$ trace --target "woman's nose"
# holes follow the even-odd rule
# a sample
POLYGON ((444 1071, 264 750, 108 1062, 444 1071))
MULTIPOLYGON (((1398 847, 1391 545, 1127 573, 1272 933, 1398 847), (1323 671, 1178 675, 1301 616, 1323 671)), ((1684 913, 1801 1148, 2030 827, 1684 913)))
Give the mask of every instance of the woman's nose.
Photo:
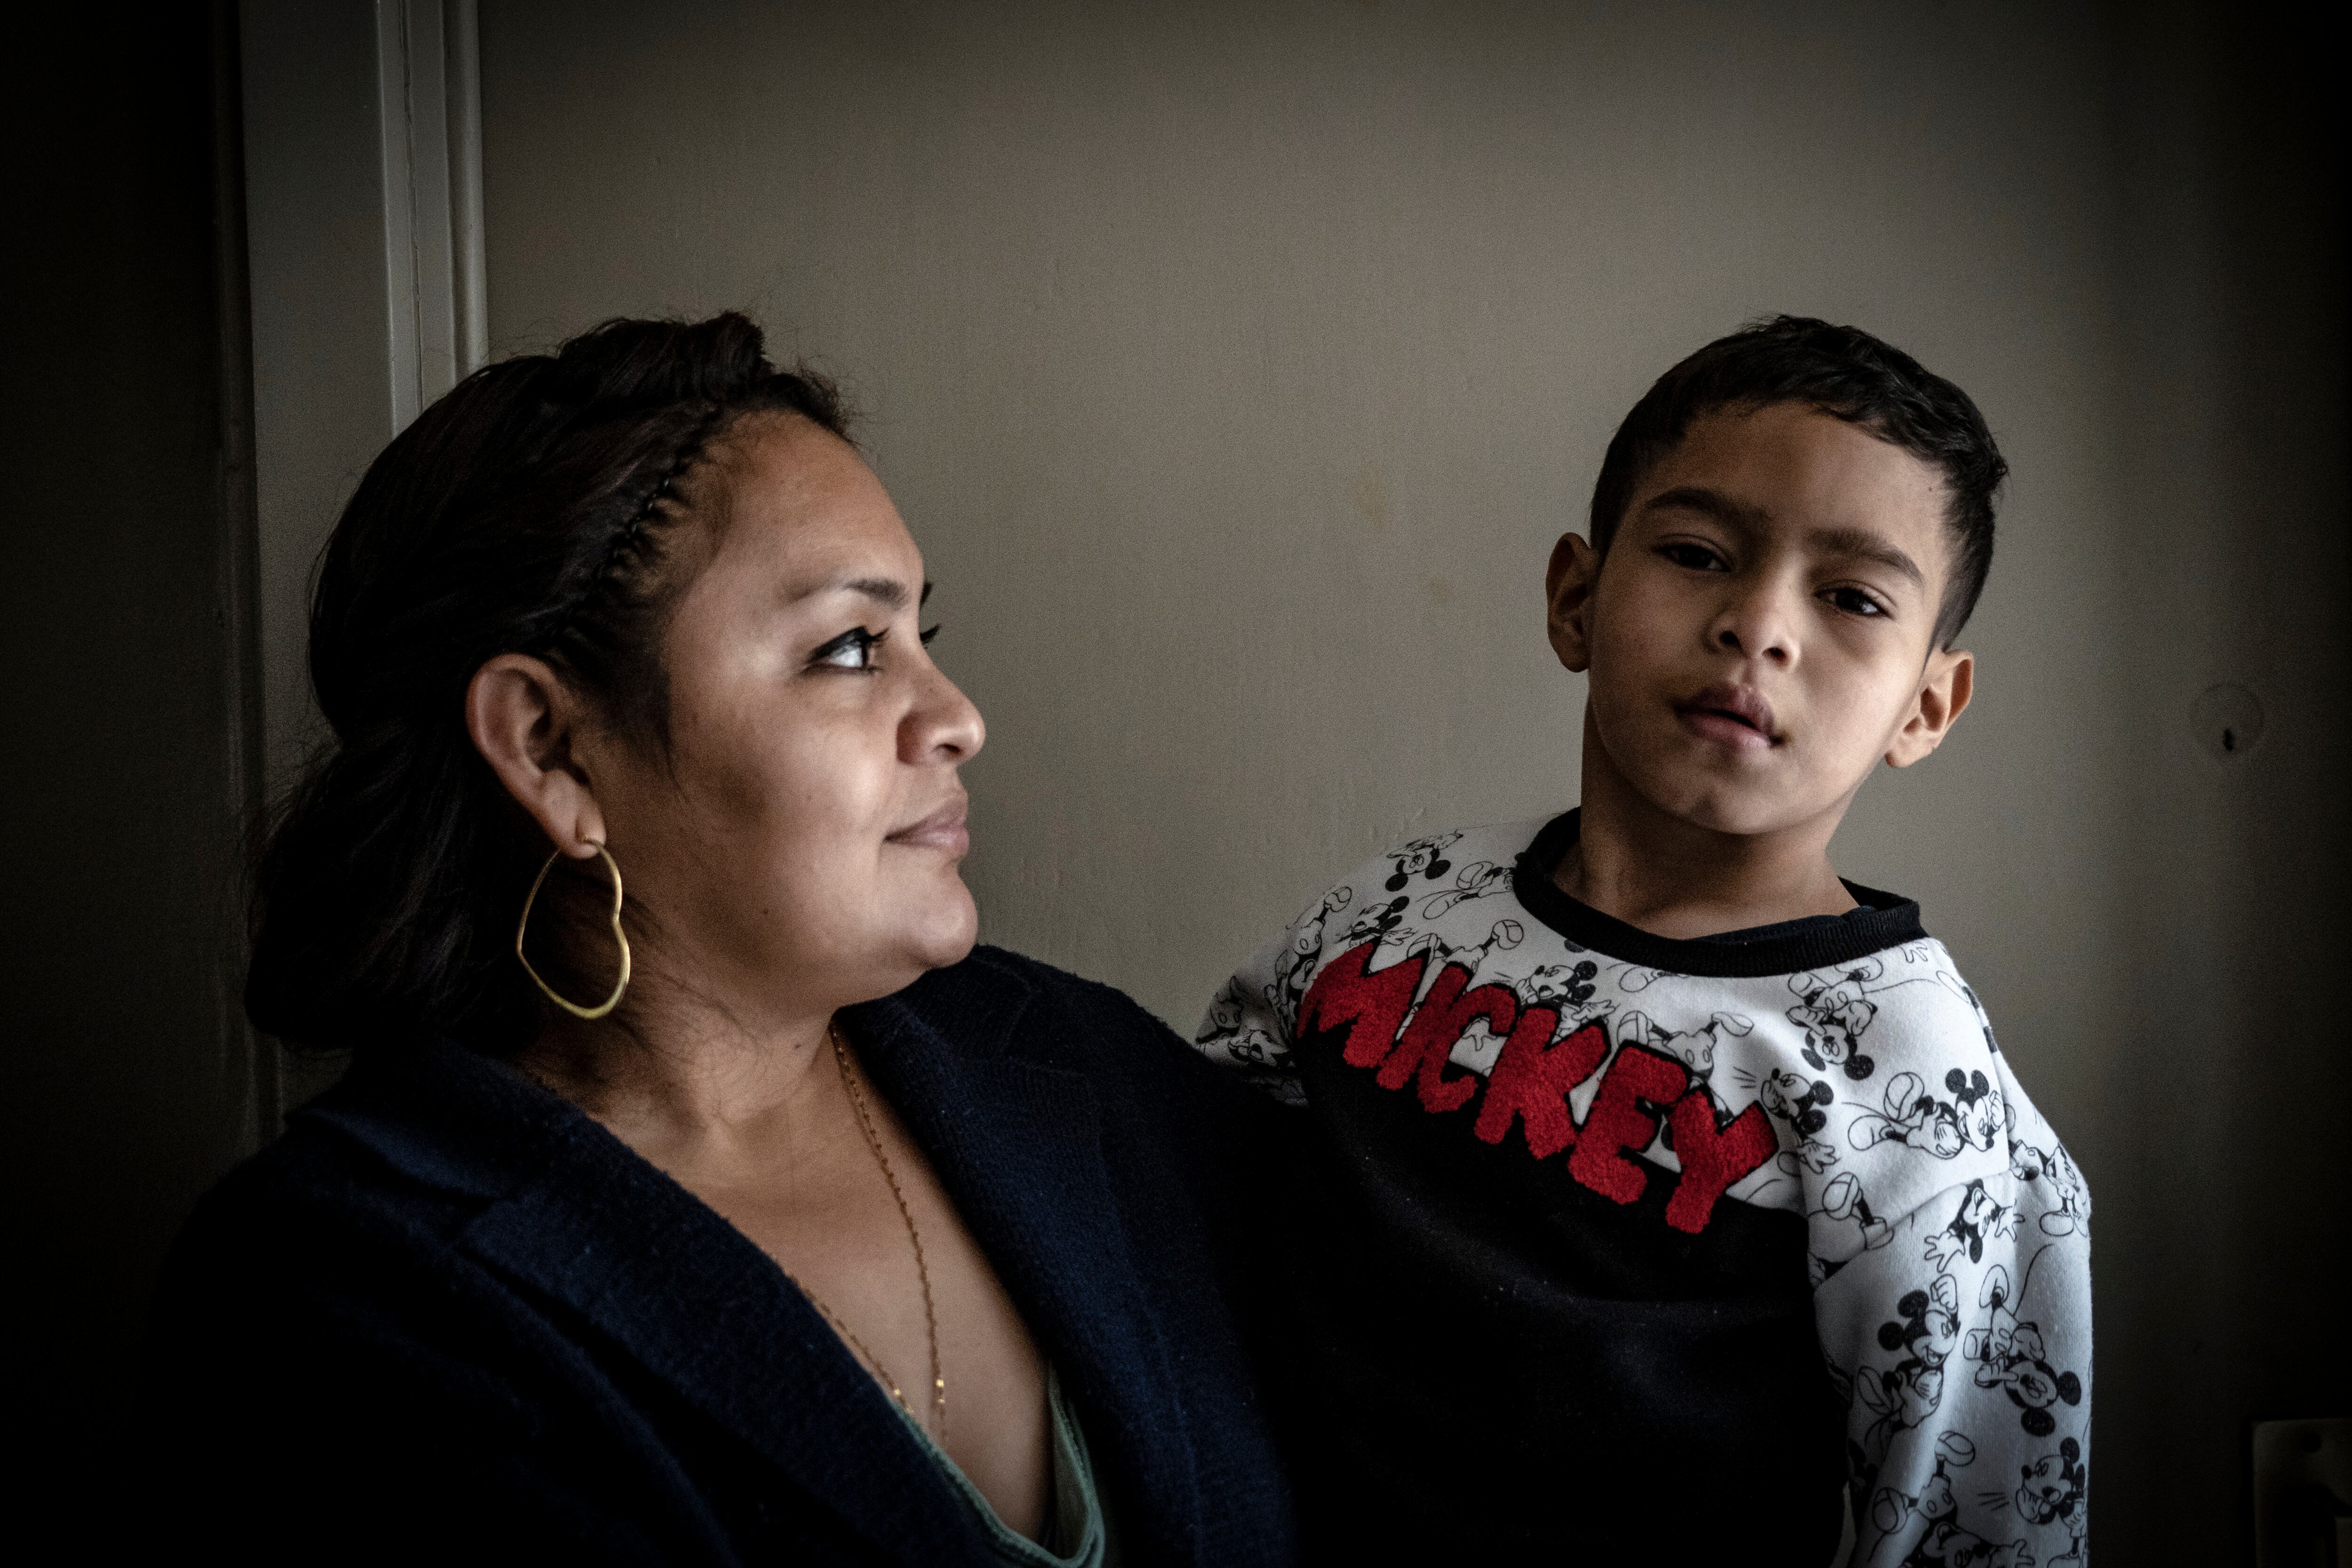
POLYGON ((917 702, 901 727, 902 761, 921 763, 942 761, 956 763, 970 760, 983 745, 987 728, 977 708, 954 682, 932 666, 923 671, 923 687, 917 702))

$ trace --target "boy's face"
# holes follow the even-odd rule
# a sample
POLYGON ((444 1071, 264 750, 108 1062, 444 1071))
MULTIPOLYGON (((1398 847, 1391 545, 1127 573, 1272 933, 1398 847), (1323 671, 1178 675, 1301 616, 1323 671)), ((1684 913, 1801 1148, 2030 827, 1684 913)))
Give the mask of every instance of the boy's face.
POLYGON ((1926 462, 1860 428, 1798 404, 1703 416, 1639 485, 1603 559, 1574 534, 1556 547, 1547 582, 1550 640, 1567 668, 1591 671, 1586 745, 1637 795, 1670 816, 1717 832, 1755 836, 1838 818, 1878 759, 1902 767, 1932 752, 1970 697, 1972 657, 1934 647, 1934 626, 1951 564, 1942 477, 1926 462))

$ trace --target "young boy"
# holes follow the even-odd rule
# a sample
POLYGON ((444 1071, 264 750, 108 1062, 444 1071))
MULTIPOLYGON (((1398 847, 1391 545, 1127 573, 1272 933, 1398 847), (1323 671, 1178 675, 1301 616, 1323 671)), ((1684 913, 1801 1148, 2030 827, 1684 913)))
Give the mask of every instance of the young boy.
POLYGON ((1561 538, 1546 574, 1549 639, 1567 669, 1588 672, 1580 807, 1549 820, 1437 834, 1376 858, 1318 900, 1213 1002, 1199 1044, 1297 1108, 1278 1215, 1287 1381, 1280 1389, 1312 1554, 1354 1562, 1832 1563, 1850 1530, 1855 1564, 2079 1564, 2084 1552, 2091 1342, 2086 1187, 2017 1081, 1970 990, 1911 901, 1841 880, 1827 854, 1834 829, 1877 763, 1906 767, 1932 753, 1971 698, 1973 659, 1952 646, 1985 581, 2003 459, 1967 395, 1861 331, 1784 317, 1717 341, 1670 370, 1630 413, 1606 452, 1585 538, 1561 538))

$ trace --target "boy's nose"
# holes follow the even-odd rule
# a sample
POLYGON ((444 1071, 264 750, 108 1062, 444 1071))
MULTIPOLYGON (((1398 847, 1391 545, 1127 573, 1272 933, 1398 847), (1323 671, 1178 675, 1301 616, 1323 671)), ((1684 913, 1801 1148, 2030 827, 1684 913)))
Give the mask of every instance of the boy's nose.
POLYGON ((1738 657, 1759 658, 1784 666, 1794 663, 1797 647, 1792 623, 1776 593, 1760 592, 1741 595, 1725 605, 1711 629, 1716 646, 1738 657))

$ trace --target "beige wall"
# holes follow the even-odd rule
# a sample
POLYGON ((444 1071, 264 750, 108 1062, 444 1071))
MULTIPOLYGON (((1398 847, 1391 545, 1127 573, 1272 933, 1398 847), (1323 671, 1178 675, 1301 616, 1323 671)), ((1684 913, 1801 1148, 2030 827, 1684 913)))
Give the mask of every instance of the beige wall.
POLYGON ((2028 1086, 2084 1160, 2101 1206, 2101 1537, 2121 1561, 2210 1561, 2237 1536, 2245 1418, 2347 1405, 2342 1349, 2296 1350, 2319 1290, 2310 1225, 2342 1241, 2347 1205, 2320 1109, 2347 1089, 2342 1048, 2315 1044, 2329 1000, 2252 922, 2267 915, 2342 929, 2316 879, 2347 857, 2322 804, 2343 771, 2345 699, 2314 673, 2343 646, 2341 310, 2323 268, 2336 244, 2292 158, 2269 160, 2273 197, 2249 209, 2230 164, 2246 99, 2197 9, 2108 26, 2084 8, 1332 4, 695 6, 491 1, 482 32, 488 282, 494 352, 544 346, 608 314, 750 309, 782 347, 839 374, 871 414, 864 434, 939 580, 940 658, 988 714, 970 868, 988 938, 1124 986, 1182 1029, 1241 953, 1355 859, 1425 827, 1543 813, 1574 802, 1581 682, 1560 672, 1541 640, 1539 574, 1551 539, 1580 519, 1607 434, 1653 376, 1696 345, 1761 311, 1816 313, 1885 333, 1977 395, 2016 468, 1990 591, 1968 638, 1981 658, 1979 704, 1933 763, 1873 785, 1840 842, 1847 875, 1916 893, 1986 999, 2028 1086), (2225 679, 2269 703, 2270 731, 2253 754, 2224 763, 2196 746, 2189 703, 2225 679), (2262 1099, 2276 1071, 2300 1073, 2308 1105, 2262 1099), (2250 339, 2243 319, 2283 304, 2294 325, 2250 339), (2274 349, 2290 380, 2249 404, 2274 349))

